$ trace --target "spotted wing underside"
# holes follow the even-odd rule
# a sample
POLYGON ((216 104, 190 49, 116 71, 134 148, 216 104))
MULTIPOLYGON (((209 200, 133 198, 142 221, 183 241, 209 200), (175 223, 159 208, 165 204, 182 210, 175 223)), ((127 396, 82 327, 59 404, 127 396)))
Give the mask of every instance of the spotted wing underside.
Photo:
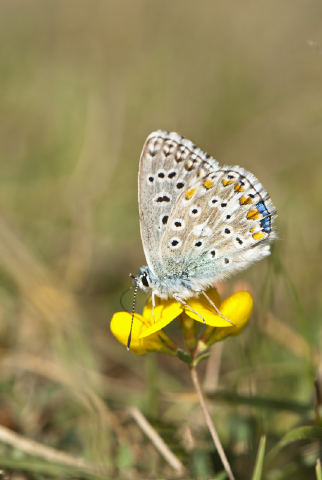
POLYGON ((163 264, 163 253, 160 248, 162 236, 164 235, 171 212, 183 191, 187 191, 196 180, 205 176, 207 172, 216 170, 218 163, 211 157, 199 149, 190 141, 173 132, 156 131, 150 134, 145 143, 141 154, 138 179, 138 188, 140 223, 141 234, 144 251, 148 265, 154 274, 158 274, 163 264))
POLYGON ((194 289, 203 289, 229 274, 245 268, 269 254, 269 243, 275 236, 273 221, 276 211, 268 195, 255 177, 250 173, 241 168, 237 167, 220 167, 207 172, 201 179, 194 175, 195 180, 181 192, 169 217, 160 245, 165 266, 163 271, 177 272, 195 281, 194 289))

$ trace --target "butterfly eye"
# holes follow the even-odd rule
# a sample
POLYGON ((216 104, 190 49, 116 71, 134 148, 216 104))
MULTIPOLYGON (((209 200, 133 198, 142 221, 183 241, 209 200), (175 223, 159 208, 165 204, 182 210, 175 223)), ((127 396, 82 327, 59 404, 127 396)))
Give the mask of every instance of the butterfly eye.
POLYGON ((148 280, 146 275, 143 275, 141 278, 142 283, 145 287, 149 287, 149 285, 148 280))

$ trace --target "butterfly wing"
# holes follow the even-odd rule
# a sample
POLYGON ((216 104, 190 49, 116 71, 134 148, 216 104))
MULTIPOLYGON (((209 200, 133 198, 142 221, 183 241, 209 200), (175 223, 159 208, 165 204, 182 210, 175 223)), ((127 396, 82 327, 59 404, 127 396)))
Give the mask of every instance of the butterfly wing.
POLYGON ((163 234, 160 247, 163 260, 166 265, 165 270, 170 271, 175 275, 182 276, 190 279, 193 290, 198 291, 204 289, 232 273, 245 268, 252 263, 261 259, 269 254, 269 243, 275 236, 273 221, 276 211, 267 193, 257 179, 250 173, 237 166, 216 168, 208 172, 203 178, 198 178, 195 171, 191 171, 190 188, 184 190, 177 199, 169 217, 166 229, 163 234))
POLYGON ((141 154, 138 179, 138 188, 140 223, 141 236, 145 255, 148 265, 155 275, 160 276, 164 271, 163 253, 160 248, 162 238, 166 230, 169 217, 183 191, 189 189, 196 178, 201 178, 218 167, 218 163, 208 155, 203 152, 188 140, 173 132, 156 131, 150 134, 145 143, 141 154))

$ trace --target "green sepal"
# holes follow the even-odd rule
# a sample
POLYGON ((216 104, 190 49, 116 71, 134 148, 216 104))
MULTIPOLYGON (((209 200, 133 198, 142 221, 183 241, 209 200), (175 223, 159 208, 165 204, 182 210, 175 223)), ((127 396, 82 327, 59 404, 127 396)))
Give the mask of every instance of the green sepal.
POLYGON ((202 354, 196 358, 195 358, 193 362, 193 366, 196 367, 199 363, 201 361, 205 359, 209 358, 210 354, 210 352, 204 352, 206 353, 202 354))
POLYGON ((176 352, 176 355, 179 359, 188 364, 191 365, 192 361, 191 355, 189 354, 185 351, 180 348, 178 348, 176 352))

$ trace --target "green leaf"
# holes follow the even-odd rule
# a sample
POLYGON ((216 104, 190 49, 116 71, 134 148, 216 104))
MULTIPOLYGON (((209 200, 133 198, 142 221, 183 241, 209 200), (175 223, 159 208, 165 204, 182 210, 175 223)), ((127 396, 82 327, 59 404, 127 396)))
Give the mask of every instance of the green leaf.
POLYGON ((315 468, 316 476, 316 480, 322 480, 322 472, 320 459, 317 459, 315 468))
POLYGON ((257 453, 255 465, 254 470, 252 477, 252 480, 261 480, 265 452, 266 442, 266 437, 262 436, 260 440, 260 441, 257 453))
POLYGON ((296 428, 285 434, 282 438, 273 448, 267 455, 267 459, 270 463, 273 459, 279 452, 284 447, 297 441, 303 440, 322 439, 322 427, 314 426, 305 426, 296 428))

